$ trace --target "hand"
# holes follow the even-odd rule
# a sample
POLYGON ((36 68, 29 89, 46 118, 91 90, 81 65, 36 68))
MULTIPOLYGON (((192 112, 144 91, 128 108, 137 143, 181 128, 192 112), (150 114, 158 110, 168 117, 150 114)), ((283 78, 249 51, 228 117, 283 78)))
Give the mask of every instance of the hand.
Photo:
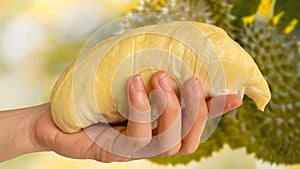
MULTIPOLYGON (((173 90, 170 86, 170 82, 168 76, 162 72, 158 72, 153 76, 152 83, 152 88, 160 90, 164 94, 166 101, 161 115, 158 120, 158 129, 152 130, 150 122, 141 122, 133 120, 128 120, 127 126, 117 126, 111 127, 107 125, 94 125, 76 133, 71 134, 67 134, 58 129, 52 120, 50 113, 50 105, 46 104, 28 109, 22 111, 25 115, 20 118, 20 122, 27 122, 22 131, 14 131, 17 133, 27 133, 15 139, 22 145, 27 146, 26 150, 14 150, 10 155, 0 153, 0 161, 6 160, 25 153, 40 151, 53 151, 66 157, 84 159, 93 159, 103 162, 126 161, 149 157, 168 156, 176 154, 186 154, 193 153, 198 147, 203 129, 208 118, 220 115, 238 107, 242 102, 239 96, 231 95, 217 97, 206 101, 203 95, 200 81, 192 78, 185 83, 183 95, 186 105, 185 113, 182 116, 179 102, 173 90), (218 103, 226 97, 225 107, 221 106, 222 111, 213 115, 207 114, 211 105, 217 106, 211 103, 218 103)), ((131 104, 136 111, 129 112, 129 117, 150 117, 150 104, 142 83, 140 76, 136 76, 129 81, 128 92, 131 104)), ((8 143, 3 143, 9 150, 14 148, 15 145, 8 143)), ((158 103, 158 107, 162 107, 163 103, 157 97, 158 103)), ((0 140, 5 139, 0 135, 0 140)))

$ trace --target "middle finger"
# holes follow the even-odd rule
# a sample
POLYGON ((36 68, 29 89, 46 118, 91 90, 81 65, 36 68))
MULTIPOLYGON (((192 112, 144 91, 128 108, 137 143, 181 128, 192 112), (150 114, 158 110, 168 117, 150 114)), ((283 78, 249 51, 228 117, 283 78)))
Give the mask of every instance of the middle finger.
POLYGON ((176 154, 180 149, 181 145, 181 108, 176 95, 171 85, 169 77, 166 73, 165 73, 161 71, 154 74, 152 80, 152 87, 154 90, 157 89, 161 90, 164 94, 167 101, 166 106, 158 120, 157 136, 158 138, 159 145, 160 151, 164 152, 160 155, 164 156, 168 156, 176 154))

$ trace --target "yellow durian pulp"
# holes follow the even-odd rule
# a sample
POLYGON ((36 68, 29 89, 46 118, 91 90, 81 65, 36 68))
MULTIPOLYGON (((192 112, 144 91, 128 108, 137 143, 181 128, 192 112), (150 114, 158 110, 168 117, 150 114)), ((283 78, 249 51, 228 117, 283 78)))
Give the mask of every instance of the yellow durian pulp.
POLYGON ((152 90, 150 84, 151 76, 157 71, 162 70, 168 73, 172 79, 172 83, 176 92, 180 91, 182 84, 192 76, 199 78, 203 85, 203 89, 205 97, 213 97, 230 93, 233 93, 241 95, 245 94, 252 99, 260 110, 264 110, 271 97, 270 91, 267 83, 251 56, 226 34, 224 30, 215 26, 207 24, 189 21, 175 21, 162 24, 142 27, 128 31, 120 35, 117 35, 101 42, 77 59, 61 76, 57 82, 52 92, 51 101, 51 111, 52 117, 57 126, 63 131, 69 133, 75 132, 92 124, 100 122, 112 123, 119 122, 126 120, 126 114, 128 109, 127 94, 127 83, 131 76, 135 74, 140 74, 144 80, 146 89, 148 93, 152 90))

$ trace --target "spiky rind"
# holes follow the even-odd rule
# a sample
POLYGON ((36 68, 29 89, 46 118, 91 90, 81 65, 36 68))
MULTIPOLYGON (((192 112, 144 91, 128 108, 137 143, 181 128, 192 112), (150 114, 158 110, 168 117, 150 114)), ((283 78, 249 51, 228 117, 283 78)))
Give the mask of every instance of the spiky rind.
POLYGON ((190 20, 195 21, 212 24, 216 25, 223 28, 230 34, 234 30, 234 26, 232 24, 235 17, 230 13, 232 6, 226 3, 222 0, 217 0, 213 2, 209 2, 212 0, 152 0, 154 1, 146 0, 142 0, 137 8, 133 8, 127 19, 123 23, 123 29, 126 30, 137 27, 142 26, 153 24, 162 23, 174 20, 190 20), (133 15, 137 13, 143 13, 143 15, 133 15), (148 13, 150 12, 156 12, 154 13, 148 13))
POLYGON ((229 139, 229 144, 233 147, 239 147, 246 146, 248 153, 255 153, 256 157, 277 164, 294 164, 299 163, 300 155, 300 148, 299 144, 300 138, 300 90, 297 90, 300 84, 300 76, 297 72, 299 59, 300 58, 297 43, 294 37, 282 33, 276 28, 270 29, 264 24, 255 22, 242 29, 238 36, 240 44, 251 54, 265 77, 269 83, 272 95, 272 99, 264 112, 260 112, 256 109, 254 104, 248 99, 244 99, 244 105, 238 110, 234 121, 231 116, 221 119, 226 122, 230 117, 232 123, 235 122, 234 125, 238 125, 240 129, 239 138, 233 139, 229 139), (246 141, 245 143, 241 143, 241 140, 246 141))

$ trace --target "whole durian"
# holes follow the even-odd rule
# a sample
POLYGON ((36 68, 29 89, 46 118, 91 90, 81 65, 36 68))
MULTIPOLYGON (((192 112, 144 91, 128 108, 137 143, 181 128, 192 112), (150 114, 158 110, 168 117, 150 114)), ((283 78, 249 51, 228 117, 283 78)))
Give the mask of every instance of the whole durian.
POLYGON ((300 96, 300 90, 298 89, 300 84, 300 77, 298 67, 300 57, 297 43, 294 37, 281 33, 276 27, 271 29, 266 24, 255 22, 240 30, 238 35, 240 44, 251 54, 263 73, 270 86, 272 98, 269 104, 263 113, 259 112, 249 100, 244 100, 243 106, 237 110, 235 116, 230 114, 223 118, 220 125, 228 135, 228 143, 234 148, 246 146, 248 153, 255 153, 256 157, 274 163, 294 164, 299 163, 300 155, 300 96), (233 124, 239 126, 239 132, 232 135, 231 131, 225 128, 233 124))

